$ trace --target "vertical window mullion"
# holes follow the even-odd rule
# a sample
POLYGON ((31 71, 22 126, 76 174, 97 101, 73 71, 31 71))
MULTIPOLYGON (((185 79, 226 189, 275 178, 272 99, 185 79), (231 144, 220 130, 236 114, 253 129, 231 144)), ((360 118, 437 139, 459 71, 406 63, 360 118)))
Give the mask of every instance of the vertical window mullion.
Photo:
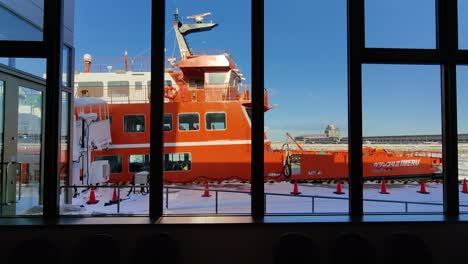
POLYGON ((251 187, 252 191, 251 202, 251 210, 254 220, 262 220, 265 213, 264 176, 264 0, 251 0, 252 5, 251 18, 252 50, 252 112, 251 143, 251 187))
POLYGON ((152 220, 156 220, 163 215, 163 143, 164 145, 163 126, 164 96, 162 87, 164 87, 164 50, 165 32, 164 28, 165 22, 165 0, 152 0, 151 25, 151 79, 153 83, 151 87, 152 103, 150 99, 151 122, 150 127, 151 134, 150 139, 150 170, 152 174, 151 180, 149 184, 151 192, 149 199, 149 215, 152 220))
POLYGON ((456 56, 458 48, 458 21, 457 0, 436 0, 436 10, 437 47, 443 55, 444 60, 441 64, 442 116, 442 142, 444 184, 443 190, 444 212, 448 217, 457 217, 459 213, 458 178, 458 157, 457 152, 458 148, 457 113, 456 82, 456 56))
POLYGON ((62 73, 63 23, 63 0, 58 0, 54 1, 45 1, 44 12, 44 38, 47 49, 47 74, 45 98, 45 113, 44 145, 47 146, 44 150, 43 163, 44 190, 43 194, 44 208, 43 214, 46 219, 56 219, 59 214, 58 176, 59 172, 60 131, 61 121, 60 113, 61 101, 62 73))
POLYGON ((348 42, 348 133, 349 165, 348 169, 349 181, 349 206, 350 216, 354 219, 358 219, 362 217, 363 213, 363 175, 362 152, 362 56, 362 52, 365 48, 364 25, 364 0, 347 0, 347 24, 348 30, 347 34, 348 42))

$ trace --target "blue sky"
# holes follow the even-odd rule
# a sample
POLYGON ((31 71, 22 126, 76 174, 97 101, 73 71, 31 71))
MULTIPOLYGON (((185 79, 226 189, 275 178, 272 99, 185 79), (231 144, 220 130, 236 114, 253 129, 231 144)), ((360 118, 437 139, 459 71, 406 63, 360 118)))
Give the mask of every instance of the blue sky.
MULTIPOLYGON (((347 67, 346 0, 311 1, 289 0, 285 6, 284 1, 265 1, 265 86, 270 92, 270 103, 277 106, 265 114, 265 124, 271 139, 285 139, 285 132, 289 131, 293 135, 322 133, 327 124, 337 124, 343 135, 347 135, 347 67)), ((439 134, 441 129, 440 114, 439 66, 363 65, 363 99, 364 135, 439 134)), ((78 69, 82 69, 81 59, 84 53, 90 53, 95 57, 123 57, 123 51, 128 50, 130 56, 150 56, 150 1, 76 0, 75 44, 78 69)), ((166 57, 179 56, 177 46, 174 53, 174 35, 171 29, 174 10, 177 4, 182 19, 196 13, 211 12, 211 19, 220 25, 211 31, 188 35, 189 46, 195 50, 226 50, 232 55, 246 78, 246 83, 251 83, 250 52, 250 1, 244 0, 229 2, 218 0, 168 0, 166 14, 166 57)), ((366 0, 366 45, 370 47, 435 48, 435 0, 366 0)), ((459 75, 459 98, 466 94, 462 88, 468 85, 468 69, 463 67, 459 75)), ((463 105, 464 101, 460 99, 459 104, 459 116, 459 132, 468 132, 462 117, 468 116, 468 112, 463 105)), ((468 26, 465 22, 464 13, 460 11, 460 23, 461 33, 468 26)), ((460 47, 468 46, 468 38, 460 34, 460 47)), ((468 10, 467 1, 460 1, 460 10, 468 10)))

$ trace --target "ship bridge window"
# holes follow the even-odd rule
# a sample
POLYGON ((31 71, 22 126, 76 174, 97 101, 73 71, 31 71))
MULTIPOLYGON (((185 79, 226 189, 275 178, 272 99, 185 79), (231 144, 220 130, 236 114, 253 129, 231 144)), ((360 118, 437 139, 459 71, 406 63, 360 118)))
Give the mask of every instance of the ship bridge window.
POLYGON ((170 80, 165 80, 165 86, 167 86, 165 87, 172 86, 172 81, 170 80))
POLYGON ((168 154, 164 154, 164 160, 163 158, 164 167, 164 171, 187 171, 191 170, 191 164, 192 162, 190 153, 166 153, 168 154))
POLYGON ((141 81, 137 81, 136 83, 135 81, 135 90, 141 90, 143 85, 142 86, 142 82, 141 81))
POLYGON ((107 83, 108 87, 108 92, 109 96, 114 97, 128 97, 129 95, 129 82, 127 81, 110 81, 107 83))
POLYGON ((179 130, 182 131, 190 131, 199 130, 199 114, 197 113, 185 113, 183 114, 179 114, 178 116, 179 130))
POLYGON ((124 132, 144 132, 145 130, 145 119, 144 115, 125 115, 124 118, 124 132))
POLYGON ((147 82, 147 87, 148 99, 150 99, 151 93, 151 80, 150 80, 148 81, 147 82))
POLYGON ((207 73, 208 79, 208 84, 211 85, 221 85, 225 84, 226 80, 227 73, 223 72, 213 72, 211 73, 207 73))
POLYGON ((224 113, 206 113, 205 119, 206 129, 209 130, 225 130, 226 128, 226 114, 224 113))
POLYGON ((240 82, 238 78, 234 75, 236 74, 231 73, 231 74, 229 82, 229 86, 232 87, 237 87, 240 82))
POLYGON ((164 131, 172 131, 172 114, 164 114, 164 131))
POLYGON ((131 173, 135 173, 143 171, 149 171, 150 162, 149 155, 145 154, 138 154, 136 155, 130 155, 129 158, 129 172, 131 173))
POLYGON ((103 82, 78 82, 77 96, 80 97, 102 97, 103 95, 103 82))
POLYGON ((189 88, 197 88, 195 89, 203 88, 203 79, 199 78, 195 79, 189 79, 189 88))
POLYGON ((93 159, 96 161, 103 160, 107 160, 109 163, 110 169, 110 173, 122 173, 122 157, 117 155, 105 155, 101 156, 97 156, 93 159))
POLYGON ((250 107, 245 107, 246 112, 249 119, 250 122, 252 118, 252 108, 250 107))

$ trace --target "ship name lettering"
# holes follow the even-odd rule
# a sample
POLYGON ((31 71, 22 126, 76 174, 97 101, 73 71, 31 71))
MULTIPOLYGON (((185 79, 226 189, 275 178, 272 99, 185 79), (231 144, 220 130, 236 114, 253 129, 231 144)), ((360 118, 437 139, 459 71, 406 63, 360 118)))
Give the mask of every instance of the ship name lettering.
POLYGON ((411 159, 407 160, 392 161, 384 162, 375 162, 374 161, 373 166, 377 168, 398 167, 404 167, 419 166, 420 162, 420 159, 411 159))

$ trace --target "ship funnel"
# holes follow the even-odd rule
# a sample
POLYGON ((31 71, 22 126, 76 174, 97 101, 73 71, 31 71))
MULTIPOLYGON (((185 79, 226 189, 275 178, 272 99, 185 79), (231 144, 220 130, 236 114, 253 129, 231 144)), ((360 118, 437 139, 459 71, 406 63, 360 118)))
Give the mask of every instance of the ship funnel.
POLYGON ((91 72, 91 66, 92 58, 90 54, 84 54, 83 59, 84 64, 85 68, 85 72, 87 73, 91 72))

